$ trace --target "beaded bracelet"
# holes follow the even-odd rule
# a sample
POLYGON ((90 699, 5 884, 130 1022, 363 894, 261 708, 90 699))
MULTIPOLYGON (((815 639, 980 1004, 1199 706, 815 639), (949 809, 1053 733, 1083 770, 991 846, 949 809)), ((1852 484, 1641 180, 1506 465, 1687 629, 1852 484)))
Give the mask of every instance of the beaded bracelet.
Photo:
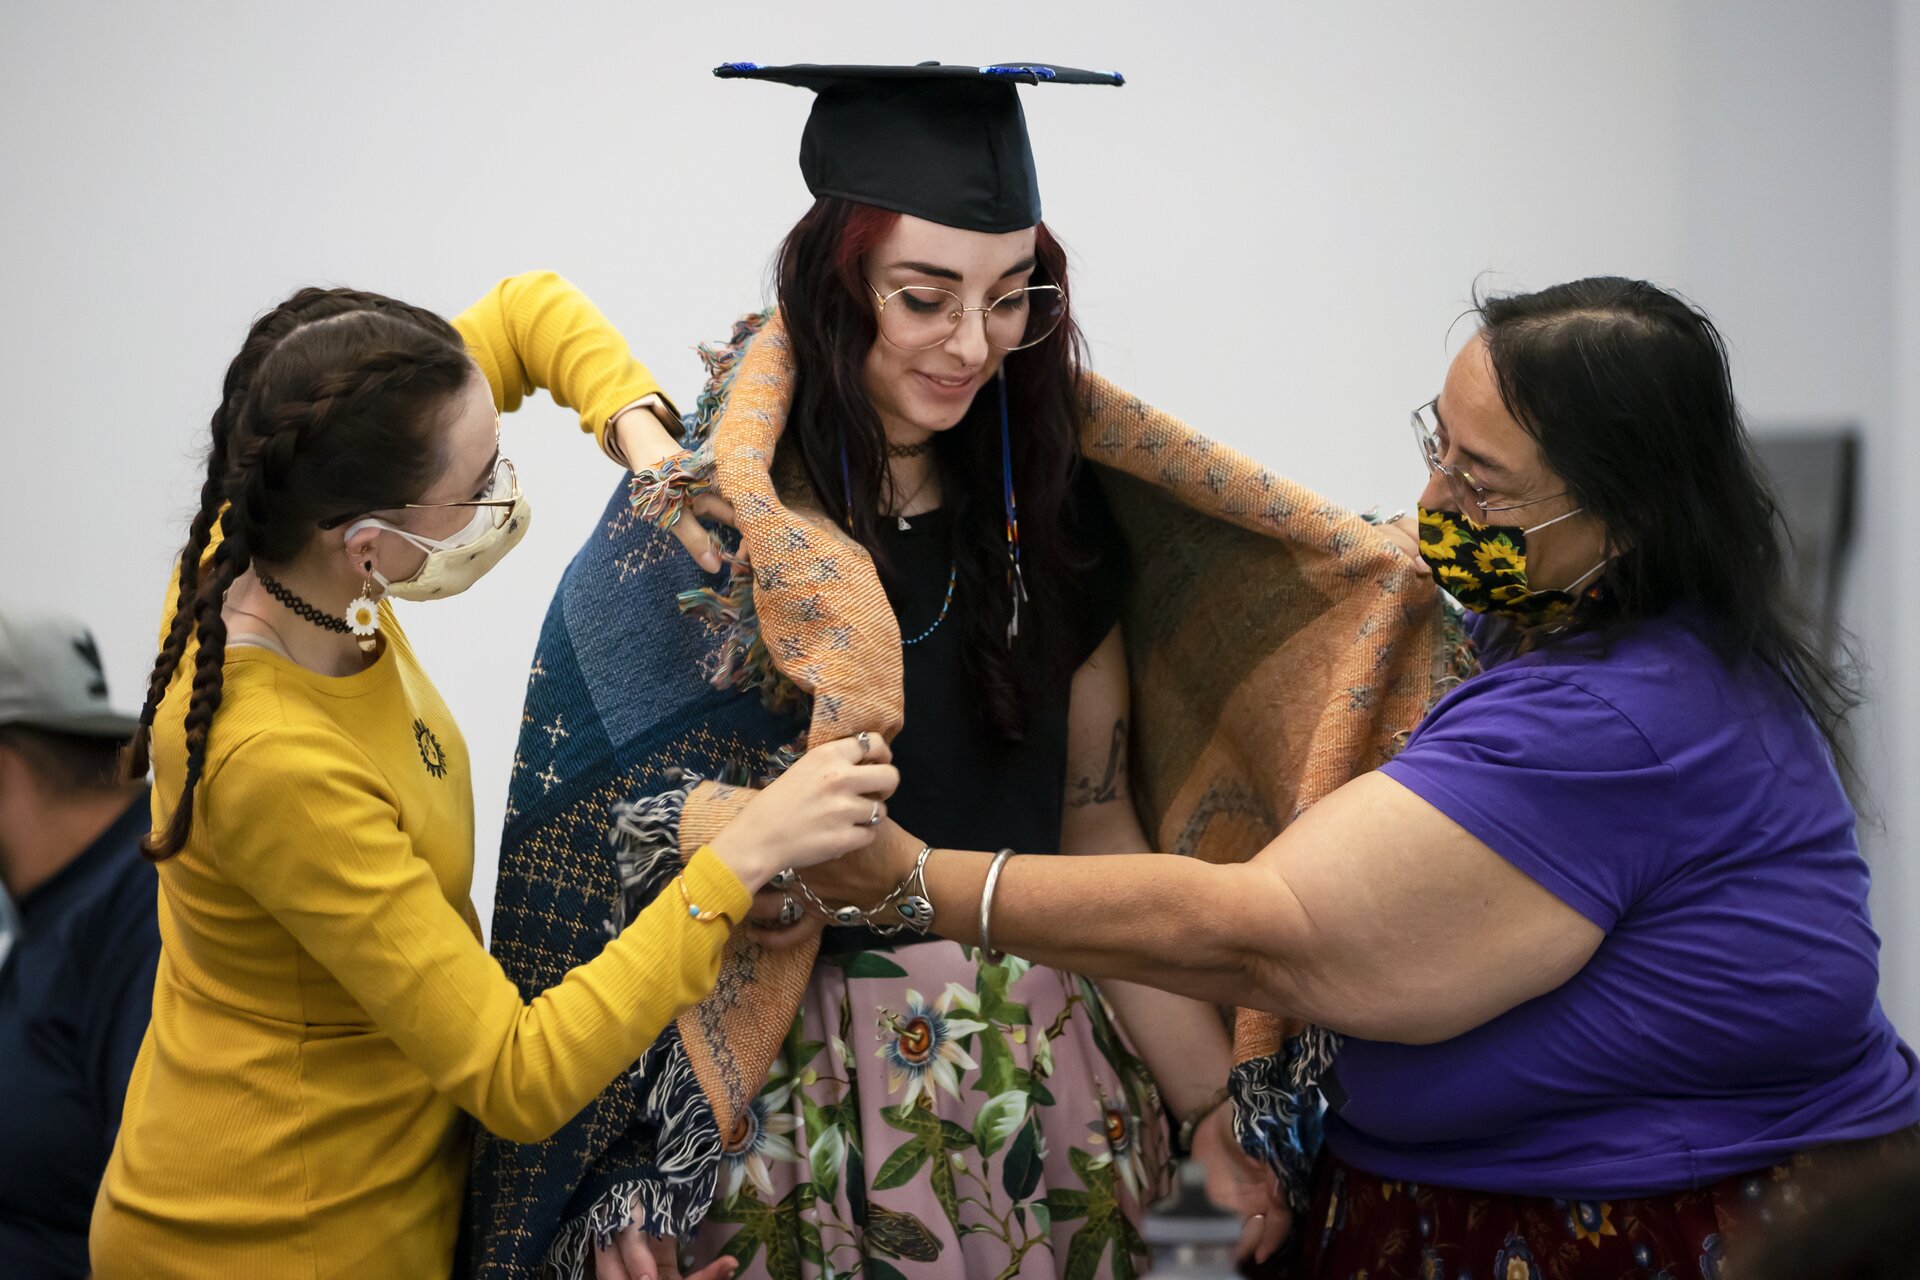
POLYGON ((723 913, 716 909, 702 909, 693 900, 683 875, 675 877, 675 883, 690 918, 700 922, 710 922, 721 918, 723 913))

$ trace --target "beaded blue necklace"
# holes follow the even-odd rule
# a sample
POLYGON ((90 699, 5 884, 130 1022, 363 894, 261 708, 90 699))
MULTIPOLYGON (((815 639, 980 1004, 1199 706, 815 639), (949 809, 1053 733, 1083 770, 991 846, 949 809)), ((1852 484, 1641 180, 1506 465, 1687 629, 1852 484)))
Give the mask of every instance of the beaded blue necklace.
MULTIPOLYGON (((1002 453, 1003 504, 1005 508, 1008 555, 1007 579, 1011 598, 1011 609, 1006 642, 1011 647, 1019 631, 1021 604, 1028 599, 1023 577, 1019 541, 1019 529, 1011 457, 1008 394, 1004 367, 996 373, 1002 453)), ((948 617, 957 581, 957 562, 950 567, 948 588, 939 614, 931 625, 916 637, 902 642, 906 648, 919 644, 932 635, 948 617)), ((842 433, 839 450, 846 526, 850 531, 853 525, 852 492, 848 451, 842 433)), ((903 530, 909 527, 905 518, 900 516, 900 526, 903 530)), ((893 453, 895 446, 889 446, 889 454, 893 453)), ((904 451, 896 456, 909 456, 904 451)))
POLYGON ((925 641, 942 625, 948 615, 954 595, 957 578, 957 561, 950 566, 949 580, 942 606, 936 619, 923 632, 911 639, 902 640, 903 647, 910 647, 925 641))

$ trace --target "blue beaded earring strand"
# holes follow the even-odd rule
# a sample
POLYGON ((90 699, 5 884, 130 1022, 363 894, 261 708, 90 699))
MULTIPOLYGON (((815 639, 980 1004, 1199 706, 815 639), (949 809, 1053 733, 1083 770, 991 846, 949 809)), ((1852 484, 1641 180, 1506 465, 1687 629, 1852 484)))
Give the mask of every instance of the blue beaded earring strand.
POLYGON ((1008 396, 1004 362, 997 375, 1003 470, 1003 498, 1005 510, 1009 562, 1008 583, 1011 599, 1011 613, 1007 631, 1007 642, 1010 649, 1019 632, 1020 605, 1028 599, 1022 573, 1017 510, 1011 458, 1008 396))

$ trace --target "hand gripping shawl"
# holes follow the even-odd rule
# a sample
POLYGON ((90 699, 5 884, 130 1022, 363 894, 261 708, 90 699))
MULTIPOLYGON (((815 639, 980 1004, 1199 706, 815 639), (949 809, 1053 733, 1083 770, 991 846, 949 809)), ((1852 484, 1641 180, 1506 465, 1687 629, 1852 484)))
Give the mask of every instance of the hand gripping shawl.
MULTIPOLYGON (((725 593, 700 589, 700 574, 676 541, 634 516, 623 489, 567 572, 546 619, 531 676, 511 789, 493 934, 494 953, 529 999, 587 960, 751 797, 726 783, 774 775, 801 737, 822 742, 866 730, 892 736, 903 724, 901 636, 869 556, 772 465, 793 387, 790 349, 781 321, 770 314, 741 321, 727 345, 702 348, 711 378, 687 429, 739 517, 740 555, 725 593)), ((1421 572, 1368 524, 1089 373, 1081 385, 1080 449, 1096 469, 1128 546, 1133 572, 1123 613, 1133 696, 1132 778, 1144 828, 1163 851, 1224 863, 1250 858, 1311 803, 1392 755, 1447 677, 1448 650, 1435 593, 1421 572)), ((590 1275, 592 1242, 636 1218, 652 1233, 687 1237, 709 1208, 723 1143, 763 1081, 809 981, 815 948, 767 952, 743 929, 732 939, 717 987, 554 1139, 524 1147, 483 1135, 474 1155, 464 1254, 476 1274, 533 1276, 545 1260, 563 1275, 590 1275)), ((1242 1141, 1301 1188, 1316 1138, 1315 1108, 1300 1101, 1334 1052, 1333 1036, 1243 1009, 1236 1024, 1235 1118, 1242 1141)))

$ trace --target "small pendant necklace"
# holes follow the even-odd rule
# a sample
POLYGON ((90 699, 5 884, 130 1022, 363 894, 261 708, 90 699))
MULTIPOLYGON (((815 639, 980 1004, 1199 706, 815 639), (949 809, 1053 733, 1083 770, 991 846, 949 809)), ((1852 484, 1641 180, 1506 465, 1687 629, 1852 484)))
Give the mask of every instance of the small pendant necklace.
POLYGON ((919 484, 903 501, 897 504, 895 517, 897 529, 902 532, 910 531, 912 526, 908 518, 904 513, 927 487, 933 477, 934 468, 930 466, 919 484))
MULTIPOLYGON (((957 560, 950 562, 949 577, 944 598, 938 614, 931 624, 916 636, 902 641, 903 647, 912 647, 928 639, 945 621, 950 611, 957 583, 957 560)), ((897 529, 902 532, 910 531, 912 526, 905 512, 928 486, 935 475, 935 466, 929 465, 919 484, 904 500, 897 504, 895 516, 897 529)), ((931 450, 931 441, 919 446, 889 446, 889 453, 897 457, 910 457, 931 450)))

